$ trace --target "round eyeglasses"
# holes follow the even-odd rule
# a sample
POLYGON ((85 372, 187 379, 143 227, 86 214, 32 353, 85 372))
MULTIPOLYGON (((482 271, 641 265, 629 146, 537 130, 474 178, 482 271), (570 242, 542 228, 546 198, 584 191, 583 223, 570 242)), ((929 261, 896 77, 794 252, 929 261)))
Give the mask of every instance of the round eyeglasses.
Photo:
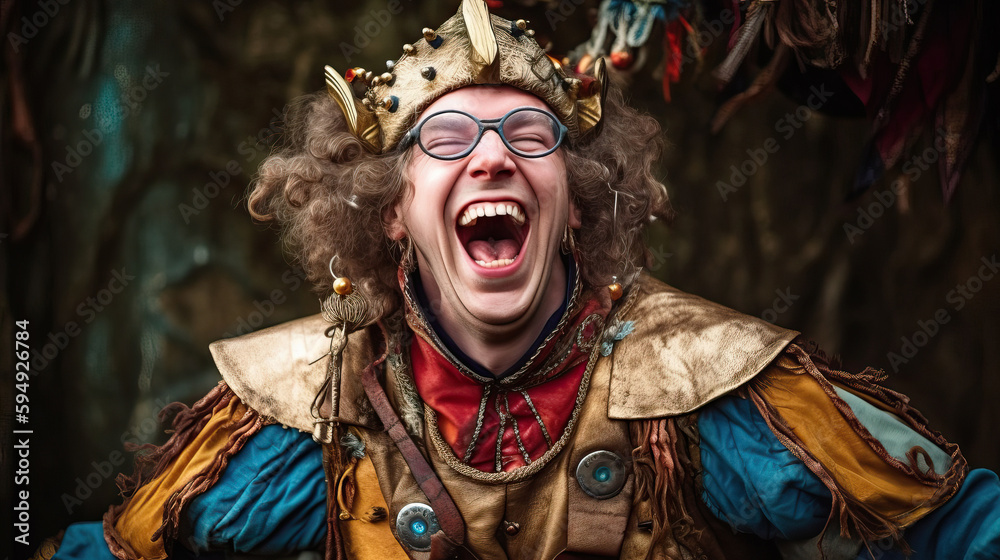
POLYGON ((428 156, 443 160, 456 160, 466 157, 476 148, 486 130, 495 130, 503 143, 512 153, 525 158, 538 158, 553 153, 564 140, 567 129, 552 113, 533 107, 518 107, 499 118, 482 120, 464 111, 448 110, 432 114, 421 121, 405 135, 399 146, 404 150, 415 142, 428 156))

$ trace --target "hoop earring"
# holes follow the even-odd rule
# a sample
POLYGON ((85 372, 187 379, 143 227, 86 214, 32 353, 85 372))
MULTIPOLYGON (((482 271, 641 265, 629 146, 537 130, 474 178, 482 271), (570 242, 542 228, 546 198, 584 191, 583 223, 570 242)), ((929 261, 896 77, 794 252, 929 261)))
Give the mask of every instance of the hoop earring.
POLYGON ((621 231, 618 215, 619 193, 635 200, 633 195, 613 188, 608 181, 607 185, 609 190, 613 194, 612 219, 612 236, 616 239, 625 239, 619 258, 618 267, 622 276, 612 275, 611 282, 607 287, 612 301, 617 301, 622 297, 627 286, 630 286, 641 271, 641 267, 638 267, 630 261, 632 241, 630 234, 621 231))

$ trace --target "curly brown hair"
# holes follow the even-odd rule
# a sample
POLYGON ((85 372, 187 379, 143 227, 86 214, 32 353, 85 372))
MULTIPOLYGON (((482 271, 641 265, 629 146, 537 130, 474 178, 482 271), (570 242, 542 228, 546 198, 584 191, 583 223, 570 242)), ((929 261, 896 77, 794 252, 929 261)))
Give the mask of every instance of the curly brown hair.
MULTIPOLYGON (((406 172, 411 150, 374 154, 366 150, 348 128, 342 112, 333 99, 323 91, 294 100, 285 114, 285 143, 262 163, 249 195, 249 211, 256 220, 277 222, 281 226, 286 247, 304 270, 321 298, 331 293, 330 260, 336 255, 335 273, 348 276, 380 306, 384 317, 398 308, 400 297, 397 274, 402 252, 400 246, 388 238, 385 228, 387 212, 404 194, 409 183, 406 172)), ((620 89, 612 84, 606 95, 602 122, 595 134, 564 146, 571 195, 582 214, 583 227, 577 233, 577 257, 583 281, 588 285, 607 284, 615 274, 627 282, 623 270, 638 270, 645 258, 644 230, 651 217, 669 219, 672 215, 665 187, 652 173, 664 145, 657 120, 626 105, 620 89)))

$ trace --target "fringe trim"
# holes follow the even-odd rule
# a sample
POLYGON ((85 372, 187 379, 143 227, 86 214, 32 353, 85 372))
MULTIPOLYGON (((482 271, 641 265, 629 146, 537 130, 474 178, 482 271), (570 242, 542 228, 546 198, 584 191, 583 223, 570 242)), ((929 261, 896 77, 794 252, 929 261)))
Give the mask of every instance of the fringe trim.
POLYGON ((677 538, 684 539, 692 535, 695 523, 693 516, 686 510, 680 490, 686 474, 690 471, 690 461, 677 452, 678 444, 678 431, 675 418, 631 422, 631 438, 637 446, 632 453, 636 484, 633 505, 646 501, 650 504, 652 516, 652 544, 646 556, 647 560, 655 558, 686 558, 691 552, 679 543, 677 538))
MULTIPOLYGON (((968 470, 967 464, 957 445, 948 443, 941 434, 930 429, 925 418, 910 405, 907 397, 877 384, 886 378, 883 372, 869 368, 856 375, 832 369, 826 356, 813 348, 811 353, 793 343, 786 350, 819 384, 858 435, 862 437, 887 464, 926 485, 938 488, 930 501, 939 504, 945 502, 957 491, 968 470), (860 393, 876 399, 892 408, 895 413, 914 430, 939 446, 949 454, 952 464, 947 473, 940 475, 931 470, 925 474, 918 466, 917 457, 923 450, 911 450, 906 464, 889 455, 880 442, 868 433, 847 405, 836 393, 830 381, 834 381, 860 393)), ((903 527, 890 518, 883 515, 844 491, 825 468, 799 442, 792 429, 762 396, 764 377, 759 377, 746 387, 746 394, 759 410, 769 427, 783 445, 807 466, 831 492, 833 499, 830 515, 821 535, 827 531, 832 521, 838 520, 841 535, 861 539, 867 547, 870 542, 888 537, 908 556, 911 550, 903 538, 903 527)))
MULTIPOLYGON (((116 480, 120 493, 125 499, 121 505, 110 507, 103 517, 105 539, 112 554, 122 560, 138 559, 138 554, 117 531, 116 524, 129 505, 136 491, 165 472, 177 456, 203 429, 215 412, 229 405, 236 396, 223 381, 190 409, 181 403, 171 403, 159 413, 159 421, 164 424, 167 418, 174 415, 170 439, 162 447, 151 444, 138 445, 126 443, 125 450, 137 453, 132 477, 120 473, 116 480)), ((170 497, 164 507, 163 522, 150 540, 164 539, 164 548, 169 557, 172 546, 178 535, 180 515, 186 505, 195 497, 203 493, 217 481, 226 467, 230 458, 240 450, 249 438, 269 422, 249 407, 244 414, 232 424, 235 430, 224 448, 210 465, 197 474, 170 497)))
POLYGON ((868 368, 857 375, 833 369, 822 353, 807 351, 795 344, 790 344, 787 350, 811 375, 819 381, 834 403, 860 434, 868 434, 845 402, 836 395, 831 385, 823 380, 831 380, 888 405, 910 428, 940 447, 948 454, 952 464, 948 472, 939 474, 932 471, 925 473, 919 467, 916 461, 902 462, 889 455, 882 445, 874 438, 865 438, 877 453, 892 466, 927 485, 940 488, 934 499, 944 496, 943 501, 951 497, 958 489, 968 470, 968 465, 957 444, 948 442, 941 433, 931 429, 927 420, 919 411, 910 405, 907 396, 878 384, 888 378, 882 371, 868 368))

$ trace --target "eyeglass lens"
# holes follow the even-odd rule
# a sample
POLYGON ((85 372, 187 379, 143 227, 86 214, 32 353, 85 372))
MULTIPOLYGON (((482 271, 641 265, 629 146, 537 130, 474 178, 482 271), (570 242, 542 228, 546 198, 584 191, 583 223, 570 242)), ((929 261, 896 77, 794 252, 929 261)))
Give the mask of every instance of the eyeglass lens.
MULTIPOLYGON (((502 124, 502 137, 513 152, 520 155, 542 154, 553 149, 559 141, 560 133, 557 121, 548 113, 532 110, 518 110, 509 114, 502 124)), ((471 116, 456 112, 443 112, 429 117, 420 128, 419 141, 424 149, 434 155, 442 157, 454 156, 468 150, 479 138, 479 125, 471 116)))

